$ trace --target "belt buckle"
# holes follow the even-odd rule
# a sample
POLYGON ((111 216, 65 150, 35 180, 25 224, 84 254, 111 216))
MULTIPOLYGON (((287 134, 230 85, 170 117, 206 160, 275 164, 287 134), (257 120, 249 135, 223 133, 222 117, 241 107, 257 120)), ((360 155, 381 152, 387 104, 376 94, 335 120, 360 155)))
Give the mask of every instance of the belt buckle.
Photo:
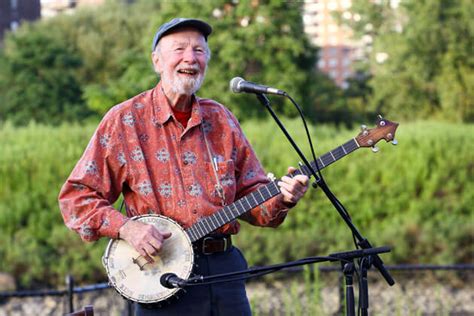
MULTIPOLYGON (((215 238, 211 237, 207 236, 209 237, 204 237, 203 240, 202 244, 202 248, 201 250, 204 255, 210 255, 214 253, 212 252, 207 252, 205 249, 206 245, 206 241, 209 240, 218 240, 215 238)), ((219 240, 222 240, 224 242, 224 246, 222 252, 227 250, 227 246, 228 246, 227 242, 227 238, 223 238, 219 240)))
POLYGON ((206 241, 209 240, 213 240, 213 238, 211 237, 204 237, 202 243, 202 247, 201 252, 205 255, 210 255, 211 253, 212 252, 207 253, 205 249, 206 247, 206 241))

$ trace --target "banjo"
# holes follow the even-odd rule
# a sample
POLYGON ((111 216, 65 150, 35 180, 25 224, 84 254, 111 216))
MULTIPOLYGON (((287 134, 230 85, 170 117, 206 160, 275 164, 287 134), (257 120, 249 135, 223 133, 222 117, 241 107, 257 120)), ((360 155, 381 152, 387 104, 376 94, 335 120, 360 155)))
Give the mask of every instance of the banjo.
MULTIPOLYGON (((194 261, 193 243, 280 193, 278 180, 271 180, 268 184, 261 186, 251 193, 220 209, 210 216, 204 217, 191 226, 185 229, 172 219, 159 215, 145 215, 133 217, 134 220, 153 225, 160 231, 168 231, 172 233, 171 237, 165 240, 159 254, 153 257, 154 262, 150 263, 125 241, 121 239, 110 239, 102 260, 108 276, 110 284, 125 298, 135 302, 149 304, 161 303, 173 297, 181 289, 164 287, 160 282, 160 277, 166 273, 173 273, 183 279, 188 279, 192 273, 194 261)), ((322 169, 356 150, 361 147, 371 147, 374 152, 379 151, 375 144, 382 139, 396 144, 394 137, 398 124, 379 117, 376 128, 368 129, 363 125, 362 130, 358 135, 340 146, 319 157, 314 161, 310 163, 313 169, 322 169)), ((291 175, 304 174, 311 178, 311 172, 307 166, 303 166, 291 175)))

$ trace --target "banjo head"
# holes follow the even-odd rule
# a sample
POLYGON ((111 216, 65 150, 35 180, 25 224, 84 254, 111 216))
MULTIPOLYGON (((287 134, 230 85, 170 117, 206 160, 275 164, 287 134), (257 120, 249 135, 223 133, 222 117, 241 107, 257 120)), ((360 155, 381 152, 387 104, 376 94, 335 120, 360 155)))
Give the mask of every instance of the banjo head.
POLYGON ((158 230, 172 233, 171 237, 165 240, 161 249, 158 255, 152 258, 156 261, 150 264, 131 246, 123 240, 119 239, 111 239, 103 257, 103 264, 106 269, 110 284, 124 297, 133 301, 141 303, 158 303, 171 297, 181 289, 177 288, 169 289, 162 286, 160 282, 160 277, 166 273, 175 273, 179 278, 188 279, 193 269, 194 257, 192 245, 189 237, 179 224, 172 220, 166 217, 158 215, 144 215, 131 218, 141 222, 154 225, 158 230))

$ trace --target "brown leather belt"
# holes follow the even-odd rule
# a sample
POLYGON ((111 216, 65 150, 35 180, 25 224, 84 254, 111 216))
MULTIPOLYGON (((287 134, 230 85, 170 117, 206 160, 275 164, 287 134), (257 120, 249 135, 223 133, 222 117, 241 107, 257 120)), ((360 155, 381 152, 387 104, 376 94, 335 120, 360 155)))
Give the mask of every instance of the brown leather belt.
POLYGON ((193 246, 196 252, 200 254, 209 255, 216 253, 223 252, 229 250, 232 246, 232 241, 230 235, 225 235, 223 236, 207 236, 195 242, 193 246))

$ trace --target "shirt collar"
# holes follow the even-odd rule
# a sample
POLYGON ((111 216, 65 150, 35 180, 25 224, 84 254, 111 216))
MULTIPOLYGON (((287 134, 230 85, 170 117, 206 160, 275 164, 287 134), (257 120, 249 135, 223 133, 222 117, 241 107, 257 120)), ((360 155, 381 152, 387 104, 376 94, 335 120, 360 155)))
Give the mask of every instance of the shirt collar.
MULTIPOLYGON (((155 87, 152 92, 153 108, 153 112, 154 120, 161 125, 165 124, 171 117, 176 120, 174 117, 172 109, 165 94, 162 89, 161 80, 155 87)), ((199 102, 199 98, 193 94, 192 98, 192 102, 191 117, 188 123, 187 129, 202 123, 202 117, 201 108, 199 102)))

